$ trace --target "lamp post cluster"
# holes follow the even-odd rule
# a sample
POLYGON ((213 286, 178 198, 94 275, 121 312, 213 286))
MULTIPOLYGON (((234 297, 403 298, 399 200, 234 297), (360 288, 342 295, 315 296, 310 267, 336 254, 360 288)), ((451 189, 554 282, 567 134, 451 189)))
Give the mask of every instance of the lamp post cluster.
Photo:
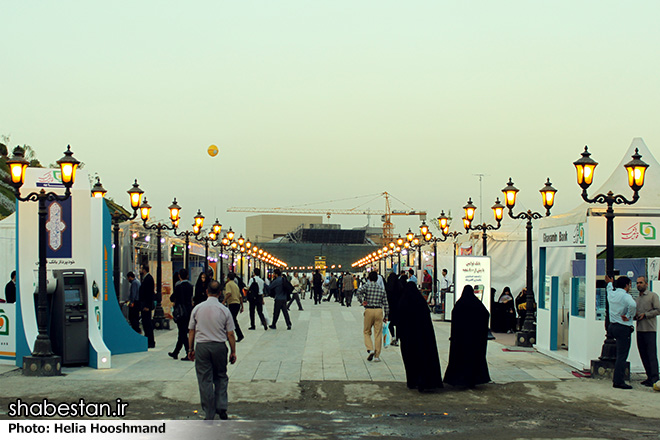
POLYGON ((6 162, 10 170, 11 183, 17 200, 23 202, 32 201, 38 203, 38 294, 37 317, 38 333, 31 355, 23 357, 23 374, 31 376, 50 376, 61 375, 61 368, 62 358, 53 354, 51 341, 48 334, 47 297, 46 287, 47 281, 47 209, 47 202, 61 202, 71 198, 71 188, 75 182, 76 172, 80 162, 74 158, 69 145, 61 159, 56 162, 60 166, 61 178, 65 188, 64 194, 58 194, 54 192, 47 192, 43 189, 37 192, 32 192, 25 196, 21 196, 20 189, 25 180, 25 172, 29 163, 25 158, 24 149, 18 146, 13 150, 12 157, 6 162))
MULTIPOLYGON (((577 174, 577 183, 582 189, 581 195, 584 201, 591 204, 606 204, 607 208, 605 213, 606 223, 606 275, 611 278, 615 276, 614 261, 614 204, 633 205, 639 200, 639 192, 644 184, 646 170, 649 165, 642 161, 638 148, 632 156, 632 160, 623 165, 627 172, 629 186, 633 191, 633 196, 629 200, 622 194, 615 195, 611 190, 604 194, 599 194, 590 198, 588 194, 588 188, 592 184, 595 168, 599 164, 592 159, 586 145, 584 151, 581 155, 581 158, 574 162, 577 174)), ((609 331, 609 302, 606 291, 605 296, 605 304, 606 308, 605 321, 606 338, 603 345, 599 361, 592 361, 591 370, 596 373, 603 367, 612 369, 616 358, 616 343, 609 331)))

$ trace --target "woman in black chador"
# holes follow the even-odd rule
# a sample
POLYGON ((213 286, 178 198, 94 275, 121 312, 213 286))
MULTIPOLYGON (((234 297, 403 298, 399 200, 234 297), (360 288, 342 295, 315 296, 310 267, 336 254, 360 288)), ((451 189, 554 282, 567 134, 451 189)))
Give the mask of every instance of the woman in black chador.
POLYGON ((443 387, 440 365, 435 336, 428 304, 415 284, 411 282, 404 283, 392 283, 401 293, 401 298, 398 305, 396 330, 400 343, 400 347, 406 373, 408 389, 417 389, 421 392, 443 387))
POLYGON ((475 387, 476 385, 490 382, 490 378, 486 358, 489 312, 483 304, 474 294, 473 286, 466 285, 460 298, 456 303, 452 311, 450 349, 448 365, 445 374, 444 382, 457 387, 475 387))

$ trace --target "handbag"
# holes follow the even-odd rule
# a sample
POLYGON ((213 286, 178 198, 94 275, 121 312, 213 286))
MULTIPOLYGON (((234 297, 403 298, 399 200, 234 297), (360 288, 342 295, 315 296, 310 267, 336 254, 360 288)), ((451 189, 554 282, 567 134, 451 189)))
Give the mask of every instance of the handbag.
POLYGON ((179 303, 176 303, 173 309, 172 314, 173 318, 175 322, 178 322, 185 317, 186 313, 186 311, 184 305, 179 303))

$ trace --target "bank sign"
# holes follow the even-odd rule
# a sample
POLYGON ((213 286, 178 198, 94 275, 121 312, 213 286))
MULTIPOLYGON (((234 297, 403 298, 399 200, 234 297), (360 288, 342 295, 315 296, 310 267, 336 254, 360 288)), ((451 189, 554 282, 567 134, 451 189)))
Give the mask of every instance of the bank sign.
POLYGON ((625 217, 615 217, 614 221, 615 245, 630 246, 646 246, 658 244, 658 233, 660 230, 660 219, 655 218, 625 217))
POLYGON ((580 246, 585 246, 585 230, 584 223, 580 223, 578 224, 561 226, 543 229, 540 230, 540 246, 545 247, 580 246))

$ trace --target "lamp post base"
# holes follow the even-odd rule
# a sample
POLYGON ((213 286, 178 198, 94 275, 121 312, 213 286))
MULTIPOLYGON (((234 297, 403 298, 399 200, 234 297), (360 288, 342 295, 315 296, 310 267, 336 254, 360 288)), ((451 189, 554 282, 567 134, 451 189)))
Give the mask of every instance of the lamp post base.
POLYGON ((536 335, 534 331, 524 330, 516 333, 516 346, 525 347, 532 347, 536 342, 536 335))
POLYGON ((23 363, 22 374, 25 376, 41 377, 62 375, 61 369, 62 359, 60 356, 53 355, 49 356, 33 356, 32 355, 23 357, 23 363))
MULTIPOLYGON (((615 362, 611 360, 603 360, 599 359, 597 360, 592 360, 590 368, 591 376, 593 378, 601 378, 612 379, 613 375, 615 362)), ((630 363, 626 362, 624 377, 626 381, 630 381, 630 363)))
POLYGON ((170 320, 164 316, 164 312, 161 304, 157 304, 156 309, 155 307, 154 314, 152 320, 153 325, 154 329, 159 330, 170 330, 170 320))

